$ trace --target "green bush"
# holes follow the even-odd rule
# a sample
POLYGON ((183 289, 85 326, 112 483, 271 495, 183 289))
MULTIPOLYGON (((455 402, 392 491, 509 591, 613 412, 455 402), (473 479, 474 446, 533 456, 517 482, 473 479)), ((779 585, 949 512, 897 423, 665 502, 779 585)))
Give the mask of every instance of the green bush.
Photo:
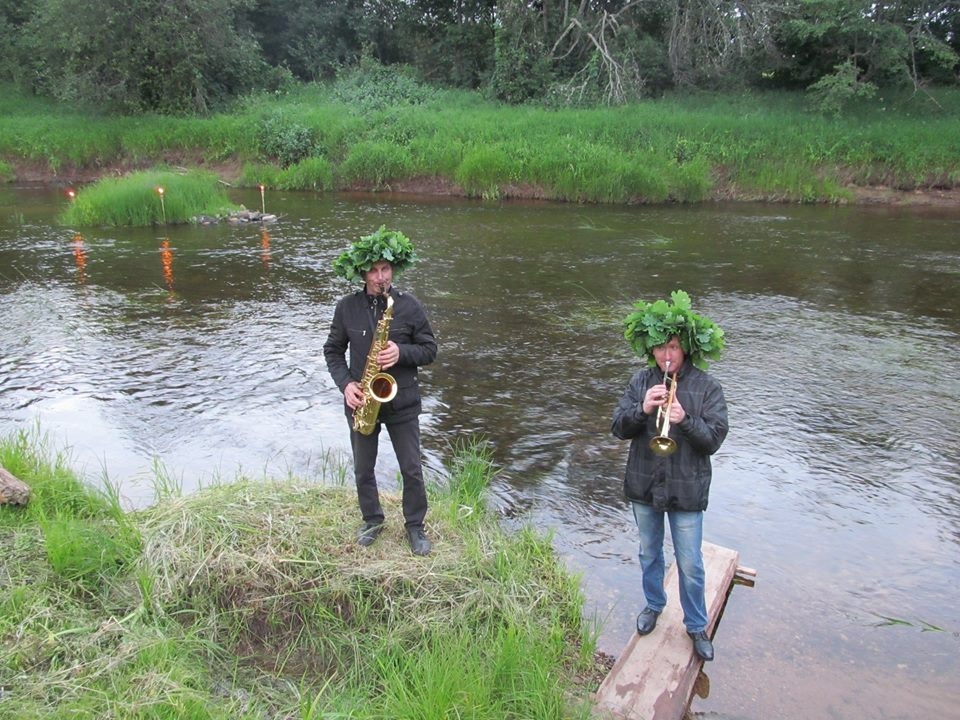
POLYGON ((670 185, 670 195, 673 200, 681 202, 698 202, 707 198, 713 184, 711 176, 709 163, 702 158, 697 158, 675 166, 671 174, 670 185))
POLYGON ((395 65, 387 67, 380 64, 375 60, 364 58, 357 69, 342 73, 338 76, 333 89, 333 98, 352 107, 362 114, 405 105, 422 105, 437 98, 437 90, 418 81, 409 67, 395 65))
POLYGON ((878 89, 873 83, 860 80, 860 72, 854 61, 847 61, 836 66, 833 73, 825 75, 818 81, 809 86, 808 91, 814 107, 824 114, 839 117, 847 106, 855 101, 873 98, 876 94, 878 89))
POLYGON ((314 154, 316 146, 316 141, 313 130, 296 122, 290 120, 281 113, 277 112, 262 119, 258 126, 257 143, 263 157, 276 160, 284 167, 292 165, 314 154))

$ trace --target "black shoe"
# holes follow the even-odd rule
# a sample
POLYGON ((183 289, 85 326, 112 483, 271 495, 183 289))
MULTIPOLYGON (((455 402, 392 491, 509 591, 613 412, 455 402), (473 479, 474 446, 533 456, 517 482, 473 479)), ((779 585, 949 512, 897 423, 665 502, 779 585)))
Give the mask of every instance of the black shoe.
POLYGON ((660 612, 645 608, 638 616, 636 622, 638 635, 646 635, 650 633, 655 629, 660 612))
POLYGON ((373 544, 383 529, 383 523, 365 522, 358 532, 358 536, 357 541, 359 545, 367 547, 373 544))
POLYGON ((689 632, 687 633, 692 640, 695 653, 704 661, 712 661, 714 658, 714 649, 711 641, 705 631, 693 633, 689 632))
POLYGON ((406 528, 407 535, 413 555, 424 556, 428 555, 431 551, 432 546, 430 541, 427 537, 422 526, 411 526, 406 528))

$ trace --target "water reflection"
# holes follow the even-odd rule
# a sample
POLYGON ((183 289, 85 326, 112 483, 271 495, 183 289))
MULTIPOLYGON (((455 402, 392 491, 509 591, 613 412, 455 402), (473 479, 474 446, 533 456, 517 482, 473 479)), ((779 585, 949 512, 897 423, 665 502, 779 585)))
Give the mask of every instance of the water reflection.
POLYGON ((86 281, 86 252, 82 235, 76 232, 73 239, 73 250, 77 271, 77 282, 83 285, 86 281))
MULTIPOLYGON (((728 353, 712 369, 726 388, 732 432, 717 457, 706 538, 740 551, 743 563, 759 570, 756 588, 736 588, 719 630, 708 698, 695 699, 694 708, 723 717, 946 717, 960 700, 954 680, 960 673, 960 613, 949 599, 960 581, 960 352, 960 312, 956 305, 960 213, 841 208, 714 206, 683 208, 615 208, 283 195, 271 200, 283 220, 271 226, 168 227, 159 239, 152 230, 85 230, 82 239, 53 223, 52 196, 0 189, 0 421, 6 429, 37 419, 66 439, 93 475, 107 471, 134 503, 148 502, 152 460, 158 458, 189 489, 216 477, 319 474, 328 452, 347 448, 347 425, 320 353, 336 300, 346 289, 329 267, 348 242, 382 224, 405 228, 424 260, 397 280, 424 301, 441 346, 438 362, 425 370, 423 433, 429 471, 442 481, 448 448, 466 436, 489 439, 501 470, 490 497, 507 522, 555 530, 554 543, 570 567, 583 575, 590 613, 605 621, 600 646, 617 654, 632 631, 639 585, 636 533, 620 492, 627 447, 609 434, 610 415, 636 364, 618 325, 635 298, 664 297, 680 286, 728 332, 728 353), (15 207, 24 222, 4 224, 15 207)), ((383 481, 392 483, 397 470, 387 442, 383 481)))
POLYGON ((261 249, 260 258, 263 265, 266 270, 270 269, 271 258, 270 235, 265 226, 261 230, 261 249))
POLYGON ((169 238, 163 238, 160 244, 160 254, 163 276, 167 289, 172 292, 174 289, 173 253, 170 244, 169 238))

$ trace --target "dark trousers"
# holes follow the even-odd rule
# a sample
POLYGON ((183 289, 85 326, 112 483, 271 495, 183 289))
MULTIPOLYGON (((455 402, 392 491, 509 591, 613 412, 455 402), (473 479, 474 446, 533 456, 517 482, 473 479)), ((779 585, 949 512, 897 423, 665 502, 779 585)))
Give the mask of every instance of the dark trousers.
MULTIPOLYGON (((402 480, 402 505, 406 527, 422 526, 427 510, 427 500, 422 471, 420 448, 420 430, 418 417, 405 422, 386 425, 399 464, 402 480)), ((360 509, 364 522, 377 523, 384 521, 384 513, 380 502, 375 470, 379 444, 379 434, 382 426, 378 423, 373 433, 365 435, 354 431, 351 426, 351 439, 354 462, 354 471, 360 509)))

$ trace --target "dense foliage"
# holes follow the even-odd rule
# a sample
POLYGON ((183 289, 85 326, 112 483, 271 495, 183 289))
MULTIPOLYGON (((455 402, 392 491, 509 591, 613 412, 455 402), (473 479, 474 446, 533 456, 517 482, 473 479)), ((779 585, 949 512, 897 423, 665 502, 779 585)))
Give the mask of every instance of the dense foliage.
POLYGON ((710 360, 717 360, 725 346, 725 336, 723 330, 711 320, 694 312, 689 294, 682 290, 671 292, 671 302, 661 299, 651 302, 639 300, 634 303, 634 309, 624 320, 624 335, 636 354, 646 359, 651 367, 655 364, 653 349, 665 344, 674 336, 678 338, 684 352, 695 366, 705 370, 710 360))
POLYGON ((180 0, 177 4, 155 0, 103 0, 93 3, 76 0, 31 0, 29 12, 7 10, 0 19, 0 27, 7 24, 4 73, 35 92, 65 101, 104 106, 123 112, 157 111, 167 113, 204 112, 213 104, 263 84, 269 74, 256 41, 247 28, 245 18, 252 4, 251 0, 180 0))
POLYGON ((401 272, 418 260, 413 244, 401 231, 388 230, 382 225, 376 232, 362 237, 354 243, 333 262, 333 269, 336 274, 352 282, 361 281, 363 273, 367 271, 377 262, 381 260, 389 261, 396 272, 401 272))
POLYGON ((905 0, 879 4, 864 0, 690 1, 667 0, 566 3, 532 2, 528 0, 335 0, 319 3, 308 0, 104 0, 92 4, 73 0, 0 0, 0 81, 12 81, 34 93, 130 113, 157 111, 165 114, 204 112, 251 89, 280 89, 288 79, 328 80, 370 58, 382 65, 408 65, 422 81, 436 86, 483 90, 492 98, 512 103, 533 101, 557 105, 621 104, 673 88, 727 89, 737 87, 812 89, 814 102, 827 112, 841 112, 847 102, 869 97, 886 88, 957 84, 960 67, 960 3, 905 0))

